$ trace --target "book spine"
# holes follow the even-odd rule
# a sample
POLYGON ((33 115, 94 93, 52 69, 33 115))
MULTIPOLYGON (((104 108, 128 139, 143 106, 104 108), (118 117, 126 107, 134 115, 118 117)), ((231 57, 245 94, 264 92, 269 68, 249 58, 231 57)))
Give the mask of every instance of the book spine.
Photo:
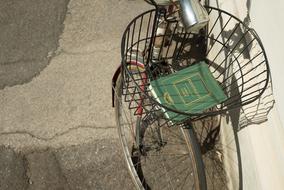
MULTIPOLYGON (((162 103, 156 93, 151 84, 149 86, 149 90, 150 90, 152 95, 157 102, 161 104, 162 104, 162 103)), ((162 111, 166 118, 169 119, 171 118, 169 116, 166 109, 162 107, 157 105, 162 111)))

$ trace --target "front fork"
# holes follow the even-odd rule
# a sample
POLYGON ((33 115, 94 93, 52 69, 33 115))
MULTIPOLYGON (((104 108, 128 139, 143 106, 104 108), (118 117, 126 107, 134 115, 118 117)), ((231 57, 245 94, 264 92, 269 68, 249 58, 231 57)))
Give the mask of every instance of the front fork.
POLYGON ((143 125, 142 117, 141 116, 137 116, 136 124, 135 129, 135 138, 136 144, 135 142, 136 147, 135 147, 142 155, 145 154, 146 154, 145 145, 143 141, 144 139, 144 137, 147 127, 144 123, 143 125))
POLYGON ((141 117, 142 116, 137 116, 136 124, 135 129, 135 135, 136 147, 133 147, 137 150, 139 150, 139 153, 145 156, 147 154, 147 150, 149 149, 153 150, 154 148, 156 151, 160 150, 160 148, 166 144, 162 137, 161 128, 160 126, 156 126, 156 128, 153 128, 149 129, 149 125, 147 125, 148 122, 143 121, 141 117), (144 143, 144 137, 147 130, 154 130, 152 135, 154 135, 155 141, 155 146, 153 147, 147 147, 147 144, 144 143))

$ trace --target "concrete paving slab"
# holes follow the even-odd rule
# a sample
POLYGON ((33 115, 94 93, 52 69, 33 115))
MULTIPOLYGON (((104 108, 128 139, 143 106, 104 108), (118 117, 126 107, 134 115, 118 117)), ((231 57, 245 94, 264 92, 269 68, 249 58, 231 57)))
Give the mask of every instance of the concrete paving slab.
POLYGON ((30 190, 46 189, 55 190, 59 189, 61 190, 68 189, 68 186, 67 181, 63 173, 62 172, 60 164, 59 164, 55 154, 51 151, 47 150, 49 151, 37 152, 36 152, 26 155, 27 164, 27 175, 29 178, 29 185, 27 189, 30 190))
POLYGON ((104 189, 122 189, 129 190, 133 189, 133 185, 128 173, 127 169, 118 140, 119 139, 109 139, 97 140, 84 144, 61 147, 57 149, 53 148, 48 148, 40 150, 31 150, 31 152, 21 153, 23 152, 16 152, 9 148, 1 147, 0 150, 0 174, 1 190, 66 190, 81 190, 104 189))
POLYGON ((133 185, 128 173, 127 169, 118 140, 116 139, 106 139, 104 140, 96 141, 83 145, 76 146, 72 146, 65 148, 56 150, 55 153, 62 170, 69 184, 69 188, 73 190, 98 189, 122 189, 129 190, 133 189, 133 185))

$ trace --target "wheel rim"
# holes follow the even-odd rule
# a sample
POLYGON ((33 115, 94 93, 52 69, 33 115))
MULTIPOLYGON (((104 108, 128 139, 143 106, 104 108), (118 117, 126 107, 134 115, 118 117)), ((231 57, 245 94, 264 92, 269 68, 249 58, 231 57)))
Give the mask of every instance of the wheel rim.
MULTIPOLYGON (((133 148, 135 144, 135 133, 133 127, 136 121, 133 111, 128 109, 128 104, 123 102, 121 93, 116 93, 116 115, 118 127, 118 131, 126 160, 127 165, 136 188, 141 189, 199 189, 199 184, 197 174, 196 176, 197 170, 193 156, 193 153, 190 144, 189 136, 186 130, 179 126, 171 127, 158 127, 155 123, 148 127, 145 133, 144 144, 145 155, 143 155, 137 150, 133 148), (159 133, 162 137, 163 141, 159 143, 159 133)), ((121 84, 117 85, 118 89, 121 87, 121 84)))

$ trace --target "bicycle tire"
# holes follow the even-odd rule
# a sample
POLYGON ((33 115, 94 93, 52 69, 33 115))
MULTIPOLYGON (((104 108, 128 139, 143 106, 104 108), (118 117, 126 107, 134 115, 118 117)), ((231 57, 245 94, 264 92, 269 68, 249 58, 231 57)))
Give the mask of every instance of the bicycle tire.
POLYGON ((136 119, 131 109, 128 109, 127 103, 124 102, 122 92, 122 81, 121 77, 118 77, 115 92, 115 112, 119 136, 127 165, 133 182, 137 189, 150 189, 154 190, 159 189, 187 189, 206 190, 206 178, 199 145, 198 144, 192 127, 188 127, 186 128, 178 126, 159 128, 160 131, 167 143, 163 146, 157 147, 156 141, 155 128, 156 126, 152 125, 147 130, 145 134, 145 143, 149 148, 145 155, 137 154, 133 145, 134 145, 135 137, 131 133, 131 124, 135 123, 136 119), (180 142, 182 139, 182 143, 178 145, 174 143, 180 142), (124 118, 128 113, 130 118, 124 118), (123 108, 125 103, 127 108, 123 108), (162 172, 159 170, 161 169, 165 170, 162 172), (163 168, 159 167, 163 164, 163 168))

